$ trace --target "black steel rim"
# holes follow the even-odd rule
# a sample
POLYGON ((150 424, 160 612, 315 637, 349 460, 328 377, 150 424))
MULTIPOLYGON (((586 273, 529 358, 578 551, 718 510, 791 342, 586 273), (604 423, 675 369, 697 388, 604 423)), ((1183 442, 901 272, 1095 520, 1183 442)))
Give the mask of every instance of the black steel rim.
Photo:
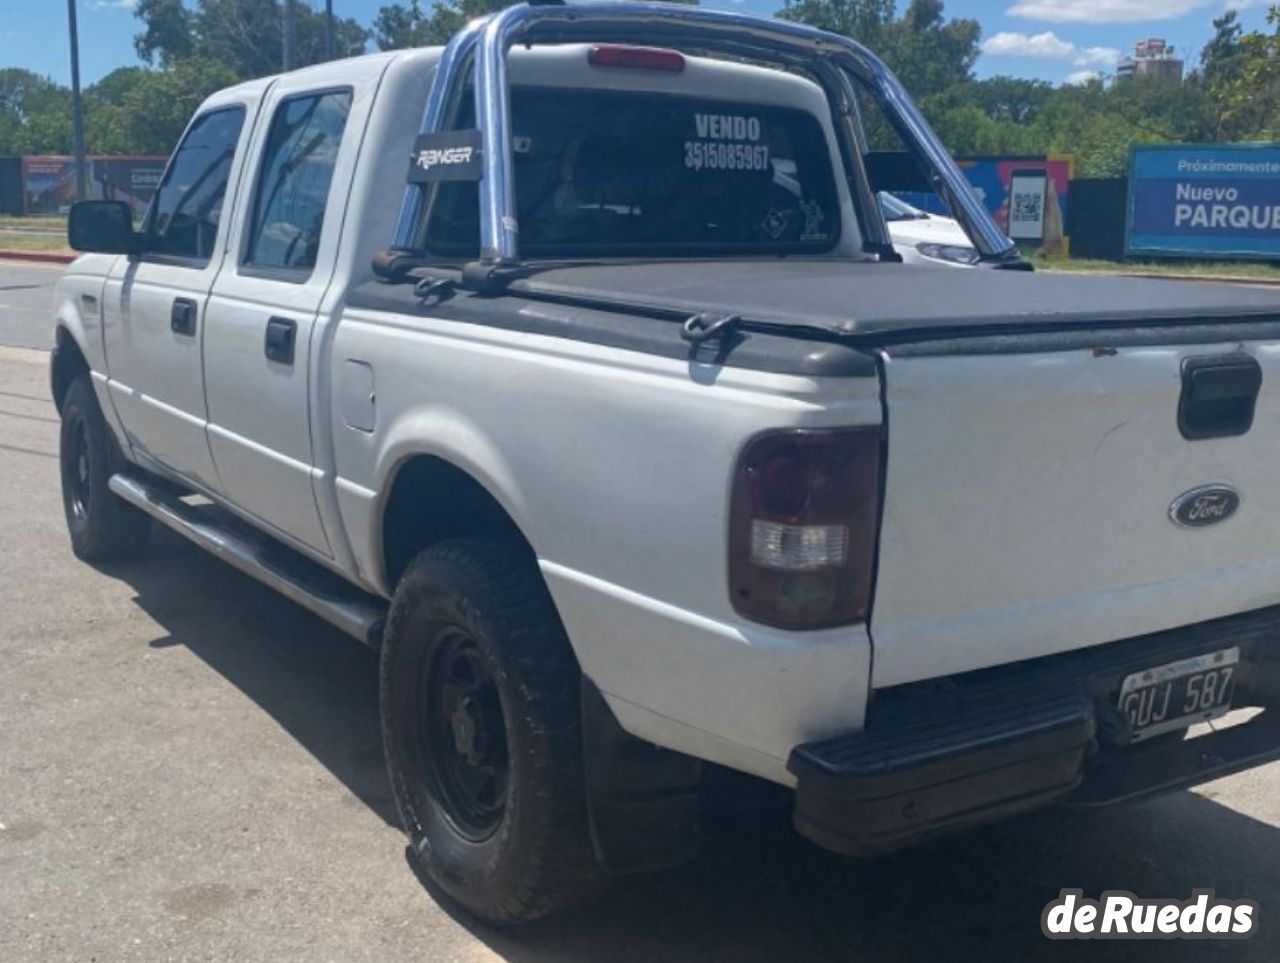
POLYGON ((81 522, 88 517, 88 509, 90 494, 90 465, 87 429, 83 418, 77 418, 73 425, 71 450, 69 454, 68 464, 72 515, 81 522))
POLYGON ((424 773, 436 798, 460 833, 476 842, 491 836, 500 824, 505 809, 508 780, 508 758, 505 721, 495 680, 475 641, 461 628, 450 626, 439 631, 425 663, 419 685, 419 739, 425 752, 424 773))

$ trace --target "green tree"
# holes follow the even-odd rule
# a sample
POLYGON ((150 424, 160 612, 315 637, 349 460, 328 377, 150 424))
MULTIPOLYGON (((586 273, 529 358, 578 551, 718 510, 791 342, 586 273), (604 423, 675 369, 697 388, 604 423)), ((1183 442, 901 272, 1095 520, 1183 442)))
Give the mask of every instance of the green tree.
MULTIPOLYGON (((443 45, 469 20, 498 11, 512 5, 516 0, 439 0, 427 13, 418 0, 411 0, 408 4, 397 2, 381 7, 376 15, 371 32, 375 45, 382 50, 402 49, 414 47, 443 45)), ((696 4, 699 0, 666 0, 670 2, 696 4)))
POLYGON ((163 67, 191 56, 195 45, 192 16, 182 0, 139 0, 134 11, 136 17, 144 24, 144 31, 134 36, 134 46, 139 58, 149 64, 158 64, 163 67))
POLYGON ((975 107, 993 121, 1018 125, 1025 125, 1034 122, 1044 108, 1057 95, 1053 85, 1043 81, 1000 76, 964 84, 954 92, 954 105, 975 107))
MULTIPOLYGON (((281 0, 199 0, 193 12, 187 9, 181 0, 140 0, 135 12, 145 29, 135 37, 135 46, 141 58, 166 68, 194 56, 227 65, 243 80, 275 73, 282 69, 283 41, 283 13, 281 0)), ((300 0, 294 0, 298 66, 322 62, 326 58, 325 17, 300 0)), ((334 19, 334 51, 337 58, 364 53, 370 33, 351 18, 334 19)))
POLYGON ((847 36, 861 43, 882 56, 884 51, 883 41, 895 14, 896 0, 784 0, 784 5, 778 16, 784 19, 847 36))
POLYGON ((110 72, 94 83, 85 88, 84 93, 87 98, 95 99, 105 104, 120 105, 125 97, 148 73, 143 67, 128 66, 118 68, 110 72))
POLYGON ((914 97, 924 99, 942 94, 972 79, 972 68, 979 54, 980 25, 973 19, 945 19, 942 0, 911 0, 901 19, 891 21, 886 28, 884 58, 914 97))
MULTIPOLYGON (((242 77, 251 78, 280 72, 283 46, 283 13, 280 0, 199 0, 194 22, 195 54, 229 65, 242 77)), ((294 0, 297 45, 296 54, 299 67, 325 60, 324 17, 307 6, 294 0)), ((369 33, 354 20, 335 18, 335 57, 347 57, 364 52, 369 33)))
POLYGON ((187 123, 201 102, 212 93, 237 82, 238 78, 232 69, 225 64, 199 57, 193 57, 177 62, 170 70, 150 71, 125 97, 118 116, 119 133, 129 152, 167 154, 171 152, 187 123))
POLYGON ((1239 21, 1238 9, 1231 9, 1213 20, 1214 36, 1201 53, 1200 71, 1206 83, 1211 87, 1238 79, 1244 57, 1242 42, 1243 28, 1239 21))
POLYGON ((1216 89, 1222 107, 1223 125, 1233 139, 1274 139, 1280 135, 1280 6, 1270 6, 1266 20, 1270 32, 1252 31, 1239 37, 1238 61, 1232 58, 1232 69, 1225 74, 1216 89))
POLYGON ((915 98, 921 99, 941 94, 971 79, 973 66, 979 54, 980 25, 974 19, 946 19, 942 0, 912 0, 898 19, 894 0, 786 0, 778 17, 845 35, 860 42, 887 63, 915 98))
POLYGON ((71 100, 69 90, 48 78, 20 68, 0 69, 0 154, 65 153, 71 150, 71 100))

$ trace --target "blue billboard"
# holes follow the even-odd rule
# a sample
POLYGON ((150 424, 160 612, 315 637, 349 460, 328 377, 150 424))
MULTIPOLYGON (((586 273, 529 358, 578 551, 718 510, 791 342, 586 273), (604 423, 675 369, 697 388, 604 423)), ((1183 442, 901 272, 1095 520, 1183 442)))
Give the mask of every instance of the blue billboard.
POLYGON ((1253 144, 1245 145, 1158 145, 1134 147, 1131 155, 1126 247, 1126 254, 1174 257, 1247 258, 1280 260, 1280 144, 1253 144))

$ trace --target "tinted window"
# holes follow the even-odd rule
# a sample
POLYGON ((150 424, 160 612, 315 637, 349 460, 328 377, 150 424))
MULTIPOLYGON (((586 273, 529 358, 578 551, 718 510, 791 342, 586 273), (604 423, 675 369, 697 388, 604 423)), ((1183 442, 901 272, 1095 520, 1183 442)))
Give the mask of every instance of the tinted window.
POLYGON ((147 252, 206 261, 213 253, 231 165, 244 120, 244 108, 236 107, 211 112, 196 119, 179 146, 152 203, 148 226, 147 252))
MULTIPOLYGON (((829 149, 818 119, 804 111, 648 93, 524 88, 512 92, 513 139, 521 252, 526 255, 656 254, 691 255, 826 251, 839 239, 840 218, 829 149)), ((428 225, 428 247, 441 254, 471 256, 478 248, 478 191, 475 183, 442 183, 428 225)), ((462 116, 458 126, 471 127, 471 116, 462 116)))
POLYGON ((266 144, 249 227, 244 263, 263 267, 310 270, 315 264, 331 181, 352 98, 350 91, 339 91, 290 99, 279 106, 273 119, 266 144))

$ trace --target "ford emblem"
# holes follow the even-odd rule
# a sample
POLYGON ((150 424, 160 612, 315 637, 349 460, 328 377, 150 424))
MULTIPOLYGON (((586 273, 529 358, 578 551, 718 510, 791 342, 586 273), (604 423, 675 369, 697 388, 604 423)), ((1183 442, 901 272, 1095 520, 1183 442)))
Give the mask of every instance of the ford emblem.
POLYGON ((1237 511, 1242 501, 1240 493, 1229 485, 1215 484, 1194 488, 1179 495, 1170 505, 1169 516, 1174 523, 1186 527, 1204 527, 1225 521, 1237 511))

